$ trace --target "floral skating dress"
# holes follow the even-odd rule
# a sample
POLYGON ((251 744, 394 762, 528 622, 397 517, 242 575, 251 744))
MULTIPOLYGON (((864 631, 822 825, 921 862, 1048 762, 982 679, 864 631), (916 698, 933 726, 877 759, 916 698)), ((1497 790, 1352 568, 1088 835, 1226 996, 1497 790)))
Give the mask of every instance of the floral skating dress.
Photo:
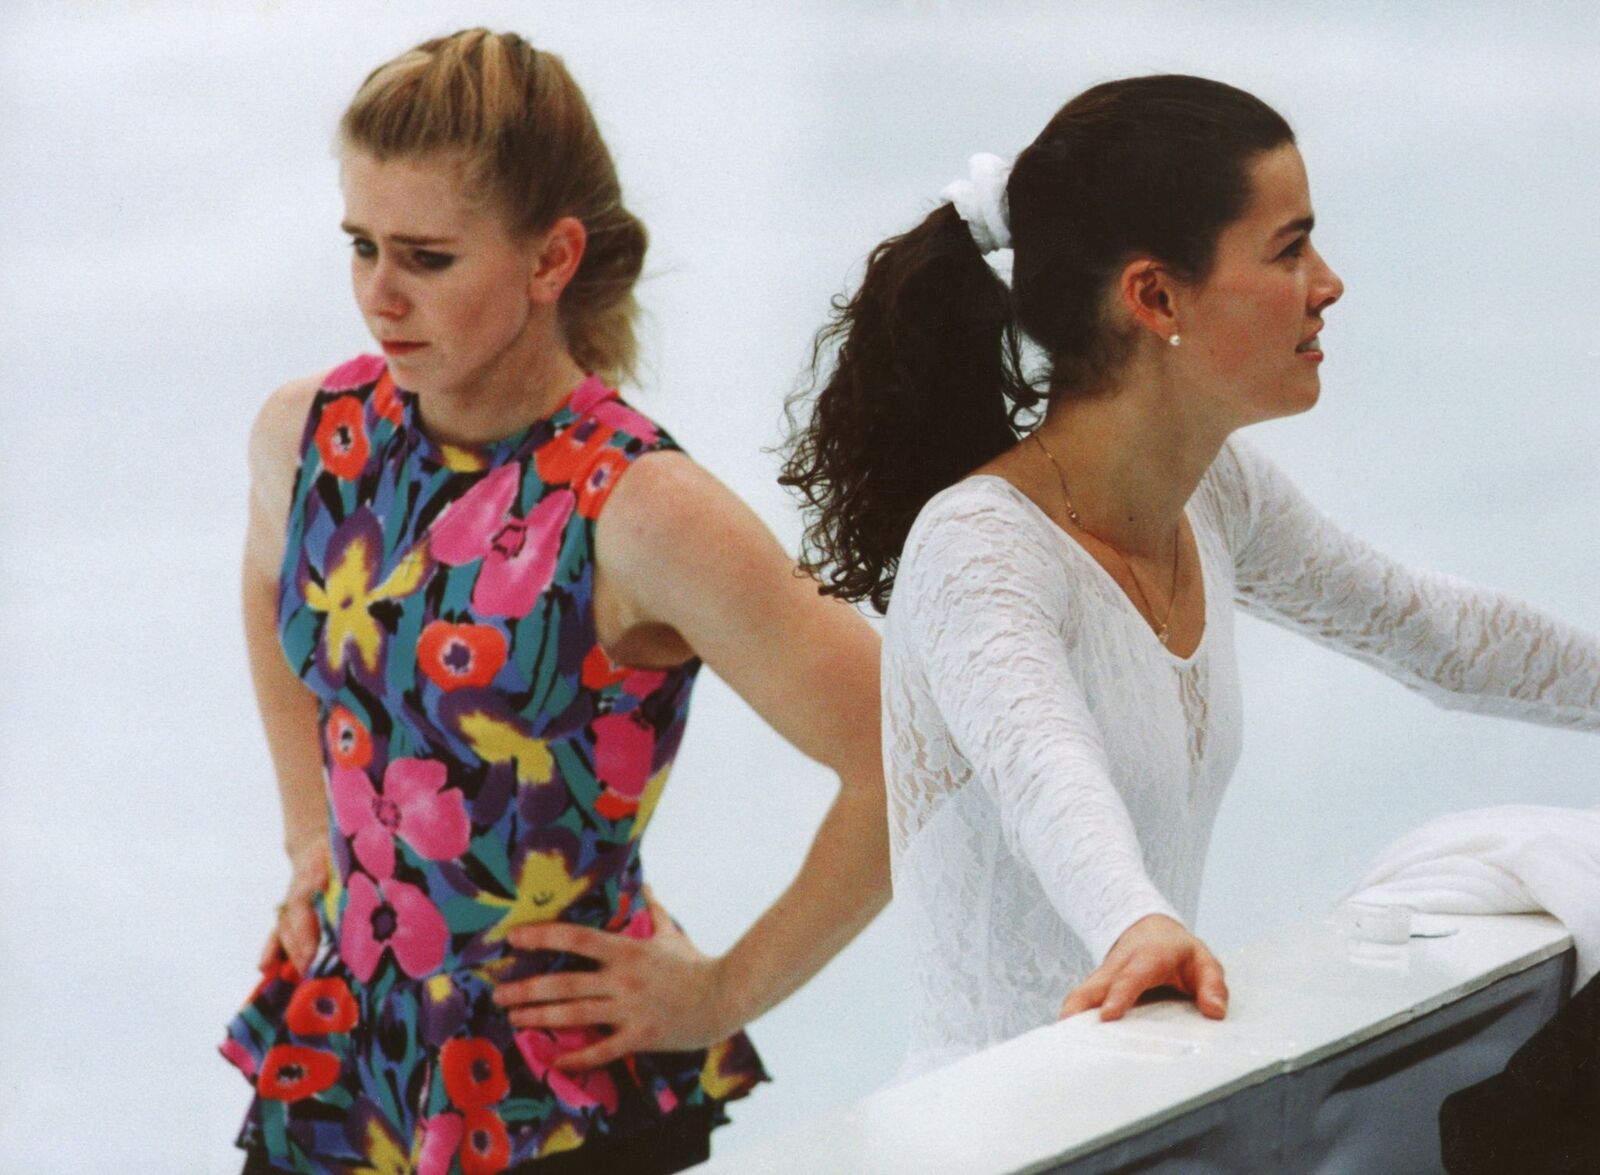
POLYGON ((566 1075, 550 1060, 594 1040, 596 1029, 515 1030, 491 997, 496 981, 594 965, 570 954, 514 952, 506 937, 514 925, 560 919, 643 938, 654 932, 643 896, 639 845, 683 734, 697 660, 665 671, 615 666, 598 644, 593 609, 595 519, 632 460, 676 443, 591 375, 546 419, 485 449, 436 445, 418 428, 415 397, 397 388, 381 357, 362 357, 333 370, 316 396, 305 430, 280 583, 279 632, 293 671, 318 695, 329 804, 330 884, 317 903, 323 942, 305 977, 287 963, 265 977, 229 1028, 222 1050, 257 1090, 238 1140, 289 1171, 477 1175, 654 1125, 681 1106, 720 1106, 766 1078, 743 1033, 697 1052, 636 1054, 600 1069, 566 1075))

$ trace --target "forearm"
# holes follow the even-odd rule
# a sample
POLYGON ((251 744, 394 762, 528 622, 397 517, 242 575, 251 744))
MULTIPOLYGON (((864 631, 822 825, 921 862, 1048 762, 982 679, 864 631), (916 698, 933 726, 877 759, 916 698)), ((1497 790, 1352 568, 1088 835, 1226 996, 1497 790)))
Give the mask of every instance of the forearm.
POLYGON ((1281 586, 1257 591, 1245 606, 1261 601, 1268 607, 1252 610, 1374 667, 1438 705, 1551 725, 1600 730, 1600 639, 1501 592, 1400 563, 1378 553, 1351 536, 1337 534, 1325 544, 1339 553, 1317 576, 1286 577, 1281 586))
MULTIPOLYGON (((320 761, 313 763, 303 751, 280 751, 271 735, 268 742, 274 744, 272 755, 283 820, 283 841, 286 853, 292 861, 309 851, 320 850, 327 842, 327 802, 322 778, 320 761)), ((263 708, 263 721, 268 727, 281 726, 291 729, 316 728, 317 710, 315 699, 308 695, 308 702, 294 707, 294 712, 281 712, 269 717, 263 708)))
POLYGON ((285 849, 292 867, 287 896, 261 962, 269 968, 281 950, 298 969, 306 969, 318 944, 319 928, 309 900, 325 888, 328 874, 327 819, 318 700, 290 667, 279 644, 277 604, 280 572, 286 551, 288 518, 300 461, 300 447, 308 412, 321 380, 315 377, 290 382, 267 399, 251 431, 249 447, 250 495, 241 573, 242 621, 252 682, 267 739, 282 811, 285 849))
POLYGON ((1239 602, 1249 611, 1371 665, 1438 704, 1545 724, 1600 730, 1600 637, 1565 623, 1509 595, 1400 562, 1376 550, 1319 513, 1274 466, 1245 445, 1232 441, 1243 545, 1236 558, 1239 602))
MULTIPOLYGON (((716 1040, 775 1005, 815 974, 857 934, 888 901, 888 845, 879 729, 878 638, 850 605, 820 596, 753 512, 698 466, 676 453, 641 456, 617 482, 595 529, 596 603, 609 596, 633 626, 658 625, 672 629, 745 701, 799 751, 838 772, 842 786, 813 840, 798 876, 727 953, 706 966, 706 998, 693 1000, 692 1027, 670 1032, 672 1039, 716 1040)), ((521 941, 551 941, 530 933, 521 941)))
POLYGON ((275 772, 283 819, 283 843, 286 855, 297 866, 304 855, 324 851, 327 841, 327 807, 323 785, 318 777, 280 767, 275 772))
POLYGON ((1600 638, 1505 594, 1431 573, 1417 573, 1417 597, 1430 602, 1428 634, 1415 640, 1421 692, 1445 708, 1470 710, 1549 725, 1600 731, 1600 638))
POLYGON ((721 984, 728 1028, 733 1029, 756 1018, 802 986, 859 933, 890 900, 887 826, 881 773, 876 767, 862 772, 858 782, 844 784, 822 822, 796 879, 720 960, 721 984))
POLYGON ((255 694, 267 738, 282 808, 285 850, 292 860, 326 841, 327 811, 322 775, 321 749, 318 732, 319 711, 316 697, 293 674, 278 648, 275 627, 275 585, 247 567, 242 590, 247 650, 255 694))

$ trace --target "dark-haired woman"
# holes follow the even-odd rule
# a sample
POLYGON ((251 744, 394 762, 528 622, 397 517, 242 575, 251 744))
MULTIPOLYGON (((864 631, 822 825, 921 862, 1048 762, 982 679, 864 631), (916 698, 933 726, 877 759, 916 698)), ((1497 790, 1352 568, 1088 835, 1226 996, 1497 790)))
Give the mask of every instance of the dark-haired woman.
POLYGON ((1600 642, 1504 596, 1396 564, 1335 527, 1235 431, 1312 407, 1318 397, 1324 318, 1344 288, 1312 244, 1313 210, 1302 160, 1286 121, 1249 93, 1201 78, 1159 75, 1101 84, 1068 103, 1010 168, 985 156, 921 225, 874 250, 860 289, 822 337, 840 345, 807 427, 796 437, 785 475, 813 507, 806 559, 834 594, 888 608, 883 687, 894 884, 913 928, 916 978, 912 1068, 921 1068, 1091 1006, 1116 1019, 1146 990, 1168 984, 1193 996, 1204 1015, 1221 1018, 1228 1002, 1222 967, 1190 930, 1211 826, 1241 746, 1240 698, 1231 625, 1234 604, 1371 664, 1443 705, 1600 730, 1600 642), (1022 334, 1049 357, 1042 390, 1020 373, 1022 334), (982 254, 1007 245, 1014 249, 1010 290, 992 272, 982 254), (1043 405, 1043 421, 1029 434, 1014 426, 1019 413, 1043 405))
POLYGON ((588 106, 560 59, 512 35, 473 29, 423 44, 371 73, 340 122, 341 167, 355 300, 383 356, 364 356, 281 388, 264 407, 251 439, 252 496, 243 577, 250 662, 281 791, 292 880, 261 961, 263 977, 222 1047, 256 1091, 240 1136, 252 1172, 418 1171, 418 1175, 675 1171, 704 1158, 724 1107, 766 1077, 740 1026, 800 986, 887 901, 887 855, 876 710, 877 639, 848 605, 818 599, 755 516, 614 389, 633 367, 634 286, 646 247, 588 106), (724 956, 700 954, 646 889, 639 848, 684 733, 692 686, 704 662, 797 746, 838 771, 842 785, 797 881, 724 956))

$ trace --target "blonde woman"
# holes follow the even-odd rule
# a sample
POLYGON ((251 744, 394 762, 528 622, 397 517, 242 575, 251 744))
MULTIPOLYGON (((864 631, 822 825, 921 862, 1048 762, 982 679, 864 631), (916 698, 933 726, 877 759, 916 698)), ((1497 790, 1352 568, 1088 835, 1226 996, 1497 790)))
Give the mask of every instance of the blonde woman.
POLYGON ((374 71, 340 122, 341 170, 355 299, 381 352, 283 387, 269 399, 254 430, 243 608, 252 670, 280 787, 293 880, 262 959, 263 979, 222 1047, 257 1091, 241 1134, 251 1171, 673 1171, 704 1158, 724 1107, 766 1076, 740 1026, 796 989, 870 920, 887 899, 887 853, 877 726, 877 639, 851 607, 819 597, 748 509, 613 390, 634 363, 632 288, 646 248, 645 229, 624 207, 612 162, 582 95, 559 60, 512 35, 470 30, 426 43, 374 71), (698 953, 644 886, 638 847, 684 731, 691 687, 706 663, 795 745, 838 771, 842 787, 794 884, 723 957, 698 953))

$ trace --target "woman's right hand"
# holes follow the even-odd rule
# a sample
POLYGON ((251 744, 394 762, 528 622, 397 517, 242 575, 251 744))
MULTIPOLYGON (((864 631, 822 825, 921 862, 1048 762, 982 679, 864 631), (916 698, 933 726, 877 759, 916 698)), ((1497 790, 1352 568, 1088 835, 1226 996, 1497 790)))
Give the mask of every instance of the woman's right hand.
POLYGON ((314 840, 293 854, 291 880, 285 900, 279 905, 275 925, 264 946, 258 967, 265 972, 276 966, 280 958, 287 958, 302 976, 306 973, 320 944, 320 926, 314 903, 328 883, 329 867, 326 840, 324 836, 314 840))
POLYGON ((1210 1018, 1222 1019, 1226 1012, 1228 994, 1222 966, 1203 943, 1176 920, 1162 915, 1149 915, 1134 923, 1119 937, 1100 966, 1066 997, 1059 1014, 1062 1019, 1098 1005, 1101 1020, 1119 1020, 1144 992, 1161 987, 1172 987, 1194 998, 1201 1013, 1210 1018))

